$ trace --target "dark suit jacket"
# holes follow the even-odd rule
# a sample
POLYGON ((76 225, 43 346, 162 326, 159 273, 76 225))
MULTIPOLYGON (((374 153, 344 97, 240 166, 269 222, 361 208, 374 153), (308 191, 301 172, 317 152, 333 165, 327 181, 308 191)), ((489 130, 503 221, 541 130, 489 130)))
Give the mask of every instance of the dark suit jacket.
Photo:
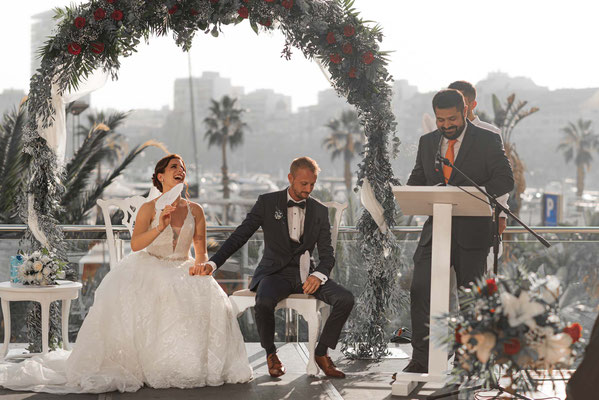
MULTIPOLYGON (((466 174, 479 185, 485 187, 488 193, 496 197, 512 191, 514 183, 512 169, 504 151, 500 136, 494 133, 478 127, 468 121, 466 130, 454 164, 458 168, 466 174)), ((407 185, 420 186, 432 186, 444 183, 444 179, 441 166, 436 171, 435 159, 442 136, 439 129, 424 135, 420 138, 415 166, 408 180, 407 185)), ((490 246, 492 241, 492 221, 490 217, 452 217, 452 240, 456 241, 462 248, 482 248, 490 246)), ((419 245, 424 246, 430 244, 432 237, 432 216, 424 223, 419 245)), ((447 185, 458 186, 471 186, 471 184, 454 169, 447 185)))
POLYGON ((249 288, 254 291, 263 277, 276 273, 292 262, 299 265, 299 257, 308 249, 311 254, 317 245, 320 260, 317 267, 311 259, 310 272, 319 272, 328 277, 335 263, 334 252, 331 243, 331 233, 327 207, 314 198, 309 197, 306 202, 306 208, 303 239, 302 245, 293 252, 291 248, 287 220, 287 189, 280 191, 260 195, 256 203, 243 221, 221 247, 210 259, 219 267, 233 254, 248 241, 258 228, 262 227, 264 235, 264 254, 256 269, 249 288))

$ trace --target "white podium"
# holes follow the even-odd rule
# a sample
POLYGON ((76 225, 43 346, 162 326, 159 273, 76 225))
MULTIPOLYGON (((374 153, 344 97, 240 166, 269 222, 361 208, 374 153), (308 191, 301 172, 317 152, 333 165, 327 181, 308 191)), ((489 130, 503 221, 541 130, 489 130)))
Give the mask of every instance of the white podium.
POLYGON ((404 215, 428 215, 433 217, 431 276, 430 339, 429 344, 429 361, 427 374, 397 372, 395 383, 392 386, 392 395, 407 396, 416 386, 418 382, 427 382, 424 388, 433 389, 439 389, 446 384, 448 376, 448 352, 447 345, 440 345, 435 339, 443 336, 447 333, 448 327, 447 323, 435 318, 448 313, 449 307, 451 232, 452 216, 492 216, 492 210, 486 197, 474 187, 430 186, 393 186, 392 190, 399 204, 404 215))

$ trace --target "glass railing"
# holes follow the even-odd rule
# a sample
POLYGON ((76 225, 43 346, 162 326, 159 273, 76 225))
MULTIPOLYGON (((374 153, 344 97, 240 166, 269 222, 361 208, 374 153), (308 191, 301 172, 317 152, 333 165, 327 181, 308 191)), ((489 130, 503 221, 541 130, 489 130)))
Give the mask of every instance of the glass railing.
MULTIPOLYGON (((566 321, 582 323, 584 336, 588 336, 597 312, 599 301, 599 227, 544 227, 534 228, 553 244, 551 248, 546 249, 521 228, 508 227, 504 235, 504 254, 501 258, 499 272, 506 263, 521 264, 541 276, 548 274, 557 275, 562 283, 563 296, 561 302, 562 316, 566 321)), ((69 326, 70 338, 73 342, 83 320, 93 303, 95 290, 109 270, 109 258, 104 226, 63 226, 68 250, 69 274, 68 279, 80 281, 83 285, 80 297, 72 302, 69 326)), ((388 265, 401 274, 399 288, 401 300, 394 309, 389 311, 389 334, 399 326, 410 326, 409 309, 409 290, 412 273, 412 256, 416 248, 420 228, 411 226, 394 228, 400 247, 400 255, 394 265, 388 265)), ((365 263, 361 255, 357 229, 353 227, 341 227, 336 247, 336 264, 331 277, 352 291, 356 296, 360 294, 366 280, 365 263)), ((248 243, 228 260, 215 274, 215 278, 227 294, 247 287, 263 251, 262 233, 258 231, 248 243)), ((25 229, 24 225, 0 225, 0 269, 0 281, 9 281, 9 258, 20 249, 20 239, 25 229)), ((276 314, 276 341, 307 341, 307 324, 293 312, 279 309, 276 314)), ((25 323, 29 302, 11 303, 12 342, 26 342, 25 323)), ((213 254, 235 228, 233 227, 208 227, 209 254, 213 254)), ((259 342, 252 309, 248 309, 239 320, 244 337, 247 342, 259 342)), ((125 254, 129 251, 129 234, 126 228, 117 226, 114 230, 125 254)), ((0 332, 3 341, 4 328, 0 332)))

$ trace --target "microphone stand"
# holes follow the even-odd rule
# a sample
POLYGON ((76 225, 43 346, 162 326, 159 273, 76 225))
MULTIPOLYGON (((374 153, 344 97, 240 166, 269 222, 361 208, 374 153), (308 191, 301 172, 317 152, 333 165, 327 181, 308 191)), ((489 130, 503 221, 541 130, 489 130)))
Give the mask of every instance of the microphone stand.
POLYGON ((494 220, 493 248, 494 254, 494 274, 497 274, 498 262, 499 238, 500 240, 499 229, 499 213, 503 212, 511 217, 530 233, 547 248, 551 247, 550 243, 530 228, 508 209, 499 203, 496 199, 488 193, 467 175, 446 158, 441 156, 440 154, 437 154, 437 159, 442 163, 454 169, 473 186, 484 195, 486 196, 494 210, 495 215, 494 220))

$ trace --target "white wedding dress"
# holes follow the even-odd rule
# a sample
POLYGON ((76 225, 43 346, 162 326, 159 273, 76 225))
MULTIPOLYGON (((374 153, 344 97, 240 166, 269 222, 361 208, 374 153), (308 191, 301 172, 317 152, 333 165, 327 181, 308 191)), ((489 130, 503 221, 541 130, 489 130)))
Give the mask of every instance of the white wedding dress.
MULTIPOLYGON (((0 364, 0 385, 7 389, 57 393, 99 393, 112 391, 133 392, 145 385, 155 388, 188 388, 247 382, 252 376, 241 332, 227 296, 212 276, 190 276, 188 269, 195 261, 188 256, 194 232, 194 219, 189 209, 177 239, 170 225, 144 250, 130 254, 108 273, 96 291, 95 301, 81 327, 73 351, 56 350, 43 356, 36 356, 17 364, 6 362, 0 364)), ((155 217, 151 227, 158 225, 155 217)))

